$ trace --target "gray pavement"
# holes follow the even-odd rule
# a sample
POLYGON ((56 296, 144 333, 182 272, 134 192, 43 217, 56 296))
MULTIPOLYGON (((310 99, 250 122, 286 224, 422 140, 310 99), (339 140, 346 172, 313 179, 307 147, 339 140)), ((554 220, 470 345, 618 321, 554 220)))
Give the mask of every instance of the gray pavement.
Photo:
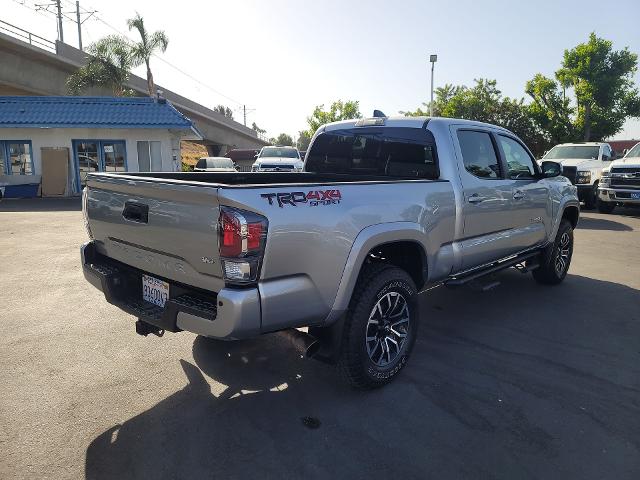
POLYGON ((530 276, 511 271, 497 275, 503 285, 486 293, 441 288, 424 293, 421 330, 410 364, 392 385, 370 393, 355 392, 340 384, 329 367, 299 357, 278 334, 245 342, 220 343, 184 333, 148 338, 135 336, 133 318, 112 307, 81 276, 78 246, 86 239, 77 201, 3 201, 0 212, 0 478, 260 478, 518 478, 640 479, 640 210, 608 215, 585 212, 576 235, 576 248, 570 273, 561 287, 538 287, 530 276), (302 423, 304 416, 317 417, 321 426, 312 430, 302 423))

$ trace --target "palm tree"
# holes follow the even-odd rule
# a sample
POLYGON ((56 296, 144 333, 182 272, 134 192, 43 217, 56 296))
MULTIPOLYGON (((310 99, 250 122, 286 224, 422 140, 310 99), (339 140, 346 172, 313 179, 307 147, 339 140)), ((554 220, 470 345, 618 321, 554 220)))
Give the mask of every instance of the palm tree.
POLYGON ((137 12, 134 18, 127 20, 129 30, 136 29, 140 35, 141 41, 134 44, 132 48, 132 53, 134 60, 138 65, 143 63, 146 65, 148 90, 150 96, 155 96, 155 87, 152 73, 150 67, 150 59, 155 50, 159 49, 164 53, 167 48, 169 39, 163 31, 157 31, 149 34, 144 25, 144 20, 137 12))
POLYGON ((129 78, 131 69, 136 65, 130 48, 126 39, 117 35, 110 35, 96 42, 89 46, 87 64, 81 67, 67 79, 67 88, 70 95, 77 95, 92 87, 101 87, 111 90, 115 96, 129 96, 134 94, 124 86, 129 78))

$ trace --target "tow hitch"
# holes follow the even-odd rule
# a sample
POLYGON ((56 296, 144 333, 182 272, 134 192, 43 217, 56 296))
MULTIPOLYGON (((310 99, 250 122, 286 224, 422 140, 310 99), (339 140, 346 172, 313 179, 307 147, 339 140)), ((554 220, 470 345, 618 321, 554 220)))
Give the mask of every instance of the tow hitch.
POLYGON ((165 330, 155 326, 142 320, 137 320, 135 324, 136 333, 143 336, 147 336, 148 334, 152 334, 161 337, 165 334, 165 330))

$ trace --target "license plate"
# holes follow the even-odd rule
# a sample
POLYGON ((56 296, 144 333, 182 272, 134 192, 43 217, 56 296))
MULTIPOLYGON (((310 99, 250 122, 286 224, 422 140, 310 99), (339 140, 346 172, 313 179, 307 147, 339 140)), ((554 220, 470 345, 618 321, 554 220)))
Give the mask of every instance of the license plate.
POLYGON ((142 282, 143 300, 154 304, 163 308, 169 297, 169 283, 147 275, 142 275, 142 282))
POLYGON ((633 199, 639 199, 640 201, 640 192, 633 192, 630 194, 630 198, 633 199))

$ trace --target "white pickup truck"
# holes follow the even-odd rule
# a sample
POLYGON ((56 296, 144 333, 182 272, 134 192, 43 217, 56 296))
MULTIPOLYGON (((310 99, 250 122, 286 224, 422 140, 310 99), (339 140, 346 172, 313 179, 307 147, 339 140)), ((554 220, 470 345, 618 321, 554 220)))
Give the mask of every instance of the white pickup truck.
POLYGON ((593 209, 597 206, 598 198, 598 188, 603 170, 610 166, 612 158, 612 149, 608 143, 596 142, 583 142, 581 143, 568 143, 556 145, 543 156, 542 161, 550 160, 560 163, 563 168, 563 176, 568 177, 572 184, 576 185, 580 201, 584 202, 586 209, 593 209))
POLYGON ((640 205, 640 143, 638 143, 621 159, 613 161, 608 168, 604 170, 598 189, 599 196, 598 209, 601 213, 611 213, 617 205, 640 205))

